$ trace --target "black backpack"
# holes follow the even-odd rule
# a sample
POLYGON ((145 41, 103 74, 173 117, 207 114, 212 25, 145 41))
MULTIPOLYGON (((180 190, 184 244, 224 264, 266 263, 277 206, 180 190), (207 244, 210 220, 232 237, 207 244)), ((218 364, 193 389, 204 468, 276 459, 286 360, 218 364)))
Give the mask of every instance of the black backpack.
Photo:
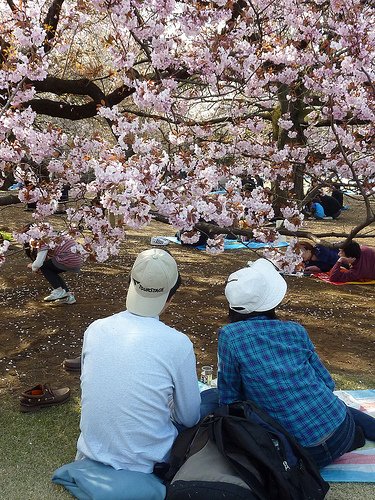
POLYGON ((316 466, 308 454, 284 428, 265 412, 250 401, 233 403, 219 408, 213 414, 206 417, 197 425, 180 433, 172 448, 169 469, 164 476, 168 485, 166 500, 215 500, 220 499, 231 500, 249 499, 256 500, 323 500, 330 486, 322 478, 316 466))

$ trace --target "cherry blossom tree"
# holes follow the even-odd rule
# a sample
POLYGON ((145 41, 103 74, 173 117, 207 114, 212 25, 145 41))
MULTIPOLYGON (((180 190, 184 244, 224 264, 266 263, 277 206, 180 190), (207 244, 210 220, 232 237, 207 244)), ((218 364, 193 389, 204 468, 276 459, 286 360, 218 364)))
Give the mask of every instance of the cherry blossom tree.
MULTIPOLYGON (((304 235, 320 242, 321 235, 304 232, 302 209, 320 187, 344 180, 364 199, 365 216, 350 233, 335 235, 342 239, 358 238, 375 219, 373 206, 375 183, 374 142, 374 107, 375 13, 371 2, 363 0, 184 0, 0 0, 0 169, 3 180, 11 175, 24 186, 19 195, 23 202, 37 202, 34 225, 18 239, 22 242, 31 237, 52 241, 57 236, 48 216, 56 212, 63 185, 69 185, 74 203, 67 211, 67 231, 79 241, 77 250, 100 261, 118 252, 127 227, 142 228, 157 217, 184 231, 185 242, 198 240, 197 228, 210 232, 208 247, 213 252, 222 250, 224 233, 247 234, 264 241, 277 241, 279 234, 304 235), (241 187, 246 178, 262 179, 263 184, 246 193, 241 187), (277 216, 284 221, 279 232, 269 223, 277 216), (66 126, 79 121, 86 126, 66 126)), ((291 269, 299 259, 290 249, 283 257, 285 269, 291 269)))

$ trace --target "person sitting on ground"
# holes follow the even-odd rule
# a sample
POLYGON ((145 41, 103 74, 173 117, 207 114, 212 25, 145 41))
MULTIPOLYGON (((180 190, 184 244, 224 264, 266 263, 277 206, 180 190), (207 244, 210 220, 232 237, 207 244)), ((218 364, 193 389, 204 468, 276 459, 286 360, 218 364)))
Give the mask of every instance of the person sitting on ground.
POLYGON ((335 282, 364 281, 375 280, 375 249, 370 247, 359 245, 355 240, 342 246, 339 251, 339 259, 330 271, 330 281, 335 282))
POLYGON ((338 218, 341 213, 341 208, 337 200, 331 196, 325 195, 319 194, 321 195, 316 196, 312 203, 312 207, 313 213, 315 218, 320 219, 328 217, 332 217, 334 219, 338 218))
POLYGON ((61 190, 61 194, 58 205, 58 208, 55 214, 65 214, 68 206, 69 196, 69 192, 71 188, 69 184, 64 184, 61 190))
POLYGON ((317 244, 313 245, 311 243, 303 241, 298 244, 299 248, 302 255, 304 267, 304 271, 307 273, 316 273, 327 272, 331 270, 331 269, 338 259, 338 255, 339 251, 338 249, 329 248, 322 245, 317 244))
MULTIPOLYGON (((23 210, 32 212, 35 210, 37 205, 36 202, 29 202, 26 204, 26 208, 23 210)), ((34 186, 30 181, 26 180, 24 182, 24 187, 26 188, 27 192, 31 192, 34 187, 34 186)))
POLYGON ((40 271, 53 288, 52 292, 44 298, 44 302, 55 302, 59 304, 72 304, 76 303, 75 297, 62 277, 61 274, 68 271, 73 272, 79 272, 83 264, 83 258, 81 254, 76 251, 76 243, 72 238, 65 236, 61 236, 61 242, 51 249, 47 244, 31 240, 30 244, 25 246, 25 253, 34 261, 27 266, 34 272, 40 271))
POLYGON ((343 454, 364 445, 365 438, 375 439, 375 418, 349 407, 333 394, 334 383, 329 373, 323 365, 307 332, 298 322, 280 320, 274 311, 283 299, 288 285, 270 261, 258 259, 255 263, 230 275, 224 292, 229 303, 229 323, 219 330, 218 356, 219 362, 218 380, 219 404, 229 404, 236 401, 251 400, 282 424, 308 451, 319 467, 325 466, 343 454))
POLYGON ((168 326, 159 320, 159 316, 166 310, 180 285, 181 281, 176 262, 169 252, 157 247, 139 253, 132 268, 126 302, 126 310, 92 323, 85 332, 82 353, 82 366, 81 383, 82 403, 80 427, 81 431, 77 444, 77 459, 87 458, 120 469, 148 473, 152 473, 156 463, 167 461, 171 447, 178 433, 175 423, 190 427, 199 422, 201 401, 196 370, 196 361, 192 343, 186 335, 168 326))
POLYGON ((344 203, 344 193, 341 189, 341 188, 340 184, 337 184, 337 183, 332 186, 332 190, 331 195, 339 204, 341 210, 343 209, 344 203))

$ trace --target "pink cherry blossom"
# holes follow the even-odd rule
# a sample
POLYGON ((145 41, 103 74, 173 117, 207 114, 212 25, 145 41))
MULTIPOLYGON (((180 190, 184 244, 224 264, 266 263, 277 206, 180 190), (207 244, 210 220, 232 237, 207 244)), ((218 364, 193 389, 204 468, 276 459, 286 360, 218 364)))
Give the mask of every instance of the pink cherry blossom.
MULTIPOLYGON (((60 236, 50 224, 64 185, 70 184, 71 205, 66 216, 67 231, 78 240, 77 248, 84 256, 103 261, 118 252, 127 228, 143 228, 152 221, 155 210, 176 228, 194 233, 185 237, 196 238, 194 227, 200 220, 235 230, 245 225, 261 242, 277 241, 278 232, 269 226, 275 215, 283 218, 283 227, 292 233, 304 227, 301 202, 295 191, 296 173, 302 170, 305 184, 348 179, 367 203, 375 188, 374 144, 375 116, 373 85, 375 70, 374 12, 369 3, 358 0, 305 1, 283 0, 266 4, 261 0, 241 4, 224 0, 209 2, 179 2, 175 0, 62 2, 56 28, 42 22, 51 3, 41 2, 16 2, 13 10, 7 1, 0 3, 2 46, 6 47, 0 70, 0 184, 12 172, 16 180, 26 183, 19 195, 22 202, 37 201, 34 232, 39 231, 39 238, 53 241, 60 236), (259 178, 264 183, 249 194, 242 191, 242 179, 259 178), (86 110, 95 107, 88 120, 75 121, 72 111, 76 107, 86 110), (59 86, 84 81, 88 90, 63 91, 59 86), (121 88, 123 99, 110 101, 121 88), (49 85, 56 78, 59 82, 57 88, 49 85)), ((271 253, 284 270, 300 264, 292 245, 285 251, 271 253)), ((224 250, 221 235, 209 240, 208 249, 211 253, 224 250)))

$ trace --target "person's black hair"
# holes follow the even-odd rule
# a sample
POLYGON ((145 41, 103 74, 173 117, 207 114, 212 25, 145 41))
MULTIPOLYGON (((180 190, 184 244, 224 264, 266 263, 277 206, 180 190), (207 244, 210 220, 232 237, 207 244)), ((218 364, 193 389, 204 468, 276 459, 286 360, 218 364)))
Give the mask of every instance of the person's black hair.
POLYGON ((356 258, 356 259, 360 258, 361 254, 361 250, 360 245, 356 242, 352 241, 349 243, 347 243, 340 247, 344 252, 346 257, 352 258, 356 258))
POLYGON ((298 244, 300 248, 302 247, 308 250, 313 254, 316 252, 316 247, 312 244, 310 242, 304 241, 300 241, 298 244))
POLYGON ((27 242, 23 244, 23 248, 26 255, 29 258, 34 262, 37 256, 37 249, 30 246, 29 242, 27 242))
POLYGON ((265 316, 269 319, 278 319, 277 314, 276 316, 275 308, 271 309, 271 310, 259 312, 253 312, 244 314, 234 310, 229 307, 228 313, 228 317, 229 323, 233 323, 246 320, 260 316, 265 316))
MULTIPOLYGON (((26 255, 29 258, 33 261, 36 259, 37 255, 38 252, 36 248, 31 246, 29 241, 28 241, 23 244, 23 248, 26 255)), ((34 223, 35 222, 29 222, 31 223, 27 223, 22 227, 21 231, 25 232, 29 230, 30 228, 34 223)))
POLYGON ((180 286, 181 286, 182 282, 182 281, 179 271, 178 273, 178 277, 176 283, 173 287, 169 292, 166 303, 167 302, 172 299, 172 298, 177 291, 180 286))

